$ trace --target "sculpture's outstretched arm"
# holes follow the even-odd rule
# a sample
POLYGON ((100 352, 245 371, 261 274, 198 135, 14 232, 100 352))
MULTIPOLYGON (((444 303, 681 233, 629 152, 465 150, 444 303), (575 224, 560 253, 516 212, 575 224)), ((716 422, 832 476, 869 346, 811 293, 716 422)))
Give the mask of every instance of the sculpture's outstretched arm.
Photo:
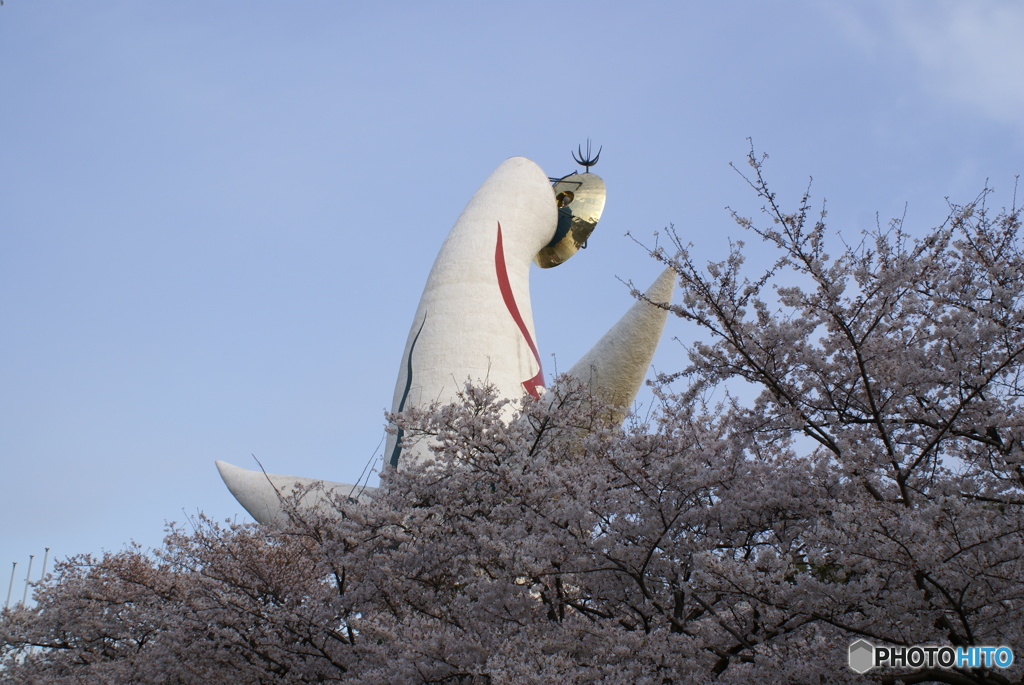
POLYGON ((619 420, 625 417, 638 393, 651 362, 667 318, 667 309, 654 303, 669 304, 674 290, 675 272, 667 268, 644 294, 644 299, 638 300, 617 322, 566 374, 583 382, 590 391, 611 405, 621 409, 619 420))
POLYGON ((216 464, 222 478, 230 491, 256 521, 262 524, 283 523, 287 521, 287 514, 283 502, 297 490, 314 487, 302 496, 301 506, 313 508, 331 508, 328 494, 339 494, 345 497, 365 501, 375 488, 309 478, 267 473, 243 468, 218 460, 216 464))

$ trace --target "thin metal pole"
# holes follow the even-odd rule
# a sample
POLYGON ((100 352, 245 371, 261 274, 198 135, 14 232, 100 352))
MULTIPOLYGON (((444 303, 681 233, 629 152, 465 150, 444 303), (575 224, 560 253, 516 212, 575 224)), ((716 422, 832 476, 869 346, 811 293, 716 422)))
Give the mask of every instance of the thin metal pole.
POLYGON ((49 549, 51 548, 47 547, 45 549, 42 572, 40 579, 41 581, 45 576, 49 549))
POLYGON ((5 609, 9 608, 10 599, 13 586, 13 582, 17 563, 16 561, 12 563, 12 568, 11 575, 7 597, 5 605, 5 609))
POLYGON ((22 605, 24 607, 27 601, 27 597, 29 586, 31 570, 34 556, 30 554, 29 557, 28 571, 27 572, 25 582, 25 587, 23 596, 22 605))

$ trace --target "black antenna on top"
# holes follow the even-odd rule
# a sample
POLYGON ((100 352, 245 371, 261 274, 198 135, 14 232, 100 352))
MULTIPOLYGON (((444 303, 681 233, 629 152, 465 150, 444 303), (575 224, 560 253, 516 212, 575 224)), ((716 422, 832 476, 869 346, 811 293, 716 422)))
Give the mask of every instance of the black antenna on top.
POLYGON ((598 162, 603 146, 598 150, 597 154, 591 157, 591 142, 589 138, 587 140, 587 150, 585 155, 582 151, 582 146, 578 146, 578 151, 572 155, 574 160, 580 165, 586 168, 586 173, 589 173, 589 168, 598 162))

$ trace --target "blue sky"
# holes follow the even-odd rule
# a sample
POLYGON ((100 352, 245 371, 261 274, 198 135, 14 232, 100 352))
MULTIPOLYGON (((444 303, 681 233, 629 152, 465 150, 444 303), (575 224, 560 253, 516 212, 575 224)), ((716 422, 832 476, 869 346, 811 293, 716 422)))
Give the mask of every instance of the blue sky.
MULTIPOLYGON (((705 2, 481 3, 197 2, 5 0, 0 21, 0 579, 48 546, 57 555, 160 543, 164 523, 202 510, 218 519, 247 516, 219 481, 215 458, 251 468, 254 453, 270 471, 346 481, 357 477, 379 443, 408 329, 433 257, 467 199, 496 165, 511 155, 528 155, 554 176, 575 170, 569 152, 589 137, 605 148, 596 170, 608 184, 608 206, 588 249, 557 269, 532 274, 534 317, 546 370, 569 368, 631 304, 621 279, 650 283, 659 269, 624 232, 644 240, 671 223, 707 258, 722 257, 730 239, 743 238, 724 207, 755 214, 758 203, 728 163, 742 163, 752 138, 783 201, 794 203, 812 175, 814 196, 828 201, 830 224, 848 235, 905 213, 908 227, 922 230, 944 219, 947 199, 967 203, 990 179, 998 203, 1009 204, 1024 149, 1024 6, 1011 1, 705 2)), ((670 371, 686 363, 680 346, 694 331, 671 320, 655 366, 670 371)))

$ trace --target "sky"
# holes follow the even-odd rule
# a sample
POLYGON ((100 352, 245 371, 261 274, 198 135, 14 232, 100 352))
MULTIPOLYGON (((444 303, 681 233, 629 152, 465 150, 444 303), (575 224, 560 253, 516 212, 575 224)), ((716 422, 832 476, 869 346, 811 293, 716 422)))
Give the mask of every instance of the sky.
MULTIPOLYGON (((702 259, 723 259, 730 240, 745 240, 754 260, 759 248, 731 219, 728 207, 756 216, 760 203, 729 163, 742 167, 750 146, 769 155, 766 172, 783 205, 794 206, 811 179, 815 202, 827 201, 830 227, 848 237, 904 214, 911 233, 942 223, 950 202, 969 203, 988 182, 999 205, 1012 203, 1016 175, 1024 171, 1024 5, 1011 0, 803 1, 511 3, 180 0, 175 2, 7 0, 0 9, 0 578, 22 585, 30 553, 38 576, 44 548, 56 557, 161 544, 165 523, 204 513, 216 519, 250 520, 219 479, 214 460, 277 472, 353 483, 378 450, 404 346, 426 276, 443 239, 475 189, 506 157, 526 155, 555 177, 577 170, 570 153, 589 138, 604 150, 595 169, 608 185, 607 206, 587 249, 562 266, 530 275, 534 318, 546 372, 569 369, 631 304, 625 280, 645 288, 661 271, 642 247, 671 224, 702 259)), ((680 370, 695 329, 671 319, 653 365, 660 371, 680 370)))

